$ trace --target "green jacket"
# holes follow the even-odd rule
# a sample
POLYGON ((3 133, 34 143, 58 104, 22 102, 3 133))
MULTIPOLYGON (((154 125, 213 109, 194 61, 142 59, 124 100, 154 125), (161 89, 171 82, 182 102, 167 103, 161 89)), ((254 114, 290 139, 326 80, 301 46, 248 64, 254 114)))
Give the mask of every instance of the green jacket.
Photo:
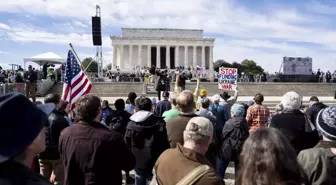
POLYGON ((309 182, 313 185, 332 185, 336 184, 336 155, 332 153, 331 148, 336 148, 336 141, 321 141, 316 147, 309 149, 304 150, 300 152, 298 156, 298 160, 308 178, 309 182))

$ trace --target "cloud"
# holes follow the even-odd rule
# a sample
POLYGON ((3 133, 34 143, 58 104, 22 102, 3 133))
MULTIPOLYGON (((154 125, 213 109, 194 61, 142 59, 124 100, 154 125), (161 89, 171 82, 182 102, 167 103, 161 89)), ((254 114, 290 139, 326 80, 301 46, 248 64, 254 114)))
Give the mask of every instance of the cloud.
POLYGON ((313 13, 332 15, 336 15, 336 5, 333 1, 322 3, 315 1, 313 1, 308 4, 306 4, 306 9, 313 13), (334 3, 331 3, 332 2, 334 3))
MULTIPOLYGON (((108 63, 112 63, 112 51, 105 51, 107 52, 103 52, 103 62, 107 64, 108 63)), ((92 53, 88 53, 82 52, 77 53, 80 59, 83 60, 86 58, 92 57, 90 58, 95 58, 95 52, 93 51, 92 53)))
POLYGON ((73 24, 79 27, 85 28, 89 28, 87 27, 89 26, 79 21, 73 21, 73 24))
POLYGON ((0 55, 4 55, 9 54, 9 52, 0 50, 0 55))
MULTIPOLYGON (((77 46, 86 47, 92 47, 92 35, 90 34, 66 33, 68 34, 55 33, 51 31, 37 30, 32 29, 28 27, 22 28, 13 27, 12 29, 8 30, 7 29, 7 34, 10 39, 14 41, 21 42, 29 43, 30 42, 41 42, 54 44, 65 45, 71 43, 77 46)), ((101 39, 103 39, 103 47, 110 47, 111 45, 111 41, 109 37, 105 36, 101 39)))
POLYGON ((9 30, 11 28, 9 26, 3 23, 0 23, 0 29, 9 30))
MULTIPOLYGON (((115 31, 121 27, 169 28, 204 29, 207 35, 217 37, 214 49, 214 59, 221 58, 230 61, 238 61, 248 58, 255 60, 268 70, 273 70, 279 66, 283 56, 313 56, 314 65, 321 68, 325 65, 336 68, 336 30, 332 27, 334 23, 336 6, 331 4, 323 4, 316 1, 306 1, 296 6, 289 4, 282 4, 273 8, 267 4, 258 4, 256 8, 249 7, 236 0, 162 0, 158 1, 148 0, 135 1, 131 0, 96 0, 89 0, 85 1, 79 0, 52 0, 48 1, 34 0, 13 0, 0 3, 0 12, 21 13, 65 20, 60 29, 55 29, 57 26, 48 29, 32 27, 26 27, 17 24, 4 26, 0 23, 0 38, 1 36, 1 29, 5 30, 9 38, 17 42, 42 42, 63 45, 70 42, 76 45, 84 47, 92 47, 92 39, 89 33, 91 16, 95 14, 95 5, 99 4, 102 11, 102 22, 105 30, 115 31)), ((111 41, 106 35, 103 40, 104 48, 111 49, 111 41)), ((112 53, 105 53, 107 57, 112 57, 112 53)))

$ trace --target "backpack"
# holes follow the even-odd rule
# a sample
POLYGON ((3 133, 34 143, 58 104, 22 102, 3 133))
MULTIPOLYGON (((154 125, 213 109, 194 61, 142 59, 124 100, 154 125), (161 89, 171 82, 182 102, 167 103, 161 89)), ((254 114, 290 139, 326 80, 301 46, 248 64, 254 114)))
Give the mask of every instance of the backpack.
POLYGON ((111 117, 113 118, 109 120, 107 124, 108 124, 108 128, 112 131, 114 131, 122 135, 124 134, 126 125, 127 124, 127 120, 125 120, 121 115, 117 115, 119 116, 111 117))
POLYGON ((239 160, 236 158, 239 158, 239 155, 243 147, 245 140, 249 137, 249 133, 248 129, 244 130, 243 128, 234 128, 225 136, 224 136, 222 145, 221 152, 223 156, 229 157, 231 161, 239 160))

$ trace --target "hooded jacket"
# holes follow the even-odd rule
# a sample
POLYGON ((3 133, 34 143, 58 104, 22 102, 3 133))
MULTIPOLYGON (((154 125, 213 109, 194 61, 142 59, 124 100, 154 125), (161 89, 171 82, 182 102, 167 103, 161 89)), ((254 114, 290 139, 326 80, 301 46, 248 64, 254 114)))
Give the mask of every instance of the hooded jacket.
POLYGON ((148 111, 139 111, 134 114, 130 117, 130 121, 127 126, 125 134, 125 140, 127 144, 132 151, 135 156, 136 160, 135 170, 143 172, 151 172, 154 165, 156 161, 163 151, 169 148, 169 144, 167 136, 167 132, 163 118, 155 116, 154 114, 148 111))
POLYGON ((222 139, 221 137, 222 142, 221 151, 223 158, 233 161, 238 160, 240 153, 242 150, 243 145, 245 141, 249 136, 249 129, 248 124, 245 118, 236 117, 232 117, 234 118, 229 119, 224 126, 222 133, 222 139))

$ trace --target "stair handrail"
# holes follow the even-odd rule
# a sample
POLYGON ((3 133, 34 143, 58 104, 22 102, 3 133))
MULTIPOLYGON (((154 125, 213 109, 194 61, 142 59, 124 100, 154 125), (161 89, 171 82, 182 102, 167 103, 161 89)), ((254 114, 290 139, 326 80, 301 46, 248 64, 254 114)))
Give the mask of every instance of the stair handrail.
POLYGON ((50 88, 54 86, 55 82, 55 81, 49 79, 45 79, 47 80, 43 80, 39 85, 38 83, 37 90, 37 94, 41 96, 44 96, 50 88))

